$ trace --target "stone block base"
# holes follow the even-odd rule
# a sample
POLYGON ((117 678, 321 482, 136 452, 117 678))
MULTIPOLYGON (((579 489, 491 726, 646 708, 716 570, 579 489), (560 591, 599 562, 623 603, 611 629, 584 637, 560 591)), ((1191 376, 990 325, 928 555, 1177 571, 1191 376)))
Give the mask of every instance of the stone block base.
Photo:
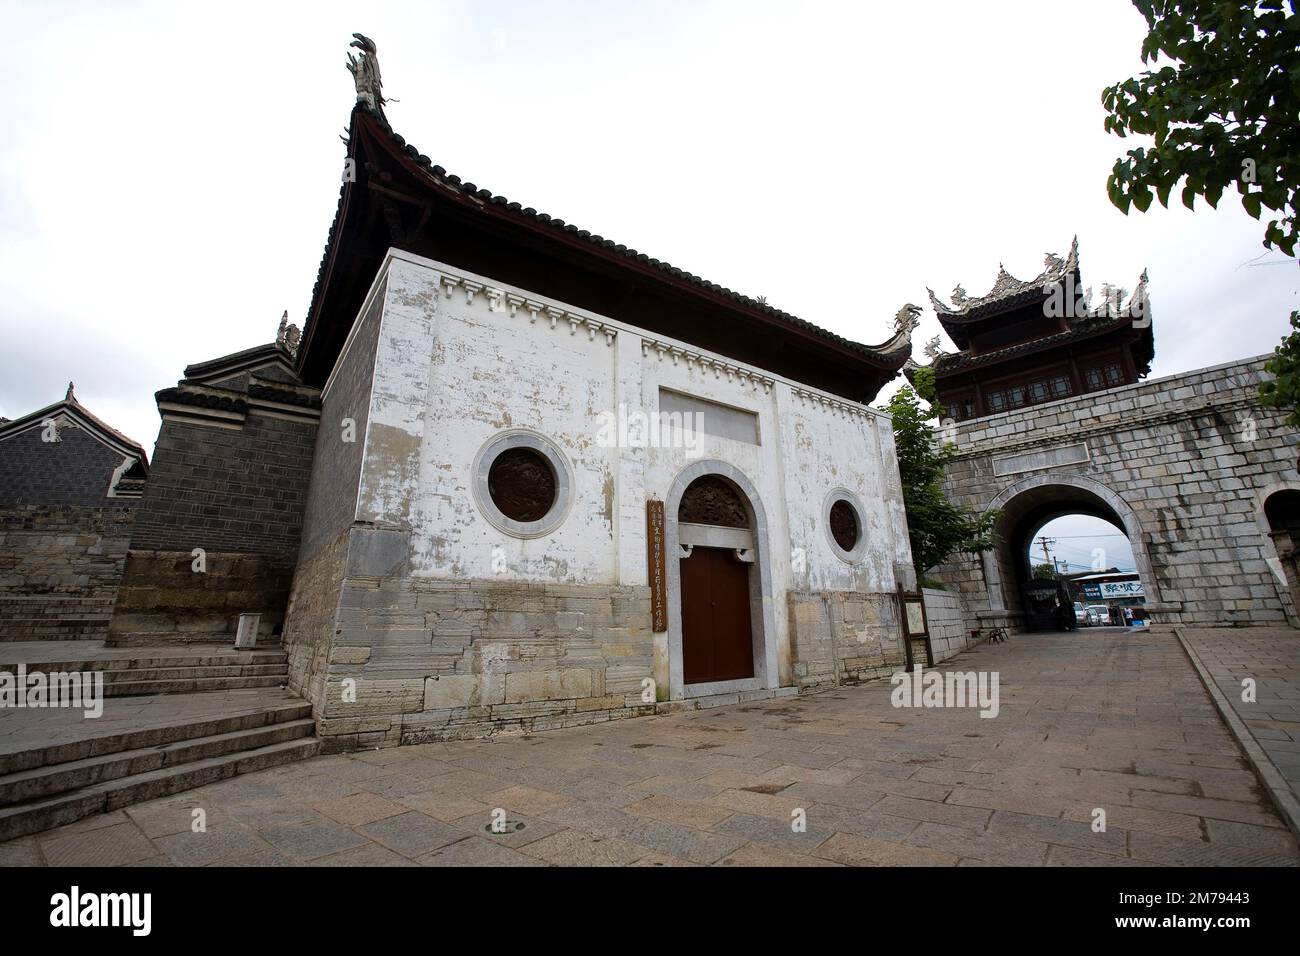
POLYGON ((195 570, 192 552, 130 550, 106 642, 110 647, 163 643, 233 643, 241 612, 261 613, 259 640, 264 643, 277 642, 294 569, 292 560, 276 555, 206 552, 201 571, 195 570))

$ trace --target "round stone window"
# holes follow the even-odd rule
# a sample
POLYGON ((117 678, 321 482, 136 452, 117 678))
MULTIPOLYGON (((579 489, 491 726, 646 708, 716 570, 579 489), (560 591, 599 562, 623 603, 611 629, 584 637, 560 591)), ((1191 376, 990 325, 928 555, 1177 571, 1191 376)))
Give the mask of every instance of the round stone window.
POLYGON ((488 489, 491 500, 502 514, 515 521, 525 523, 539 521, 547 515, 556 502, 556 483, 554 470, 546 457, 532 448, 514 447, 501 452, 491 463, 488 474, 488 489))
POLYGON ((843 551, 850 552, 855 548, 859 539, 859 527, 856 513, 851 505, 845 500, 839 499, 831 506, 829 518, 832 537, 843 551))
POLYGON ((824 524, 832 551, 841 559, 855 564, 862 559, 866 549, 867 540, 863 523, 863 508, 856 495, 844 488, 837 488, 828 493, 823 504, 824 524))
POLYGON ((549 533, 563 522, 571 502, 573 483, 570 465, 557 445, 544 436, 532 432, 517 430, 496 435, 477 454, 474 469, 474 497, 481 511, 491 524, 500 530, 517 537, 537 537, 549 533))

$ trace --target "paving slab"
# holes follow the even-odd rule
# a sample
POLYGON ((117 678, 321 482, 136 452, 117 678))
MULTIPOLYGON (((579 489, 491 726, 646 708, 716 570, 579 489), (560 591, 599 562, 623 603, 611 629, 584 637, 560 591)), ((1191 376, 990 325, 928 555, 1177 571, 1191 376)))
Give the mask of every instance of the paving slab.
POLYGON ((646 866, 957 865, 1129 866, 1298 865, 1300 852, 1173 631, 1013 636, 1007 643, 971 649, 938 669, 997 673, 1001 708, 995 719, 966 708, 895 708, 887 679, 813 695, 516 736, 323 756, 214 784, 0 846, 0 865, 26 866, 97 862, 107 865, 517 866, 614 865, 646 866), (497 835, 488 830, 498 807, 524 828, 497 835), (206 813, 206 832, 190 829, 196 807, 206 813), (791 827, 801 809, 806 829, 791 827))
MULTIPOLYGON (((1192 663, 1207 684, 1229 728, 1294 835, 1300 836, 1300 629, 1274 628, 1179 628, 1177 632, 1192 663)), ((1206 796, 1224 795, 1222 789, 1206 796)))

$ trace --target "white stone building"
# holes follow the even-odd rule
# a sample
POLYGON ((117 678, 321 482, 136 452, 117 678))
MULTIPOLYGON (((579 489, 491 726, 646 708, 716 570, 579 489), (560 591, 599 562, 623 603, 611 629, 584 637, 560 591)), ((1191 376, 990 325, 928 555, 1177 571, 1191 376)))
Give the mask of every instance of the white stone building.
POLYGON ((389 128, 378 89, 366 88, 352 113, 338 210, 303 334, 283 324, 278 342, 190 367, 177 387, 158 393, 166 408, 156 473, 142 504, 145 525, 158 533, 133 543, 116 643, 182 641, 233 632, 240 613, 259 613, 262 641, 280 641, 288 652, 291 686, 311 699, 326 748, 337 749, 562 725, 781 694, 887 672, 905 660, 897 613, 898 589, 915 585, 889 419, 867 405, 910 356, 911 313, 904 309, 880 346, 865 346, 472 185, 430 163, 389 128), (185 576, 190 547, 206 549, 207 574, 185 576))

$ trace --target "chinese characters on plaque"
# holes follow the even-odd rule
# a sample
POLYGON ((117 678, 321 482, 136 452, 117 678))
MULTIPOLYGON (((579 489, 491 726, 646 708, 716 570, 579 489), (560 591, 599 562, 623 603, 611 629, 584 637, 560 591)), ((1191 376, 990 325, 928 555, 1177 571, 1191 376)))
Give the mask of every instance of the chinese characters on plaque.
POLYGON ((653 632, 660 633, 668 630, 667 612, 664 502, 650 499, 647 503, 647 534, 650 604, 653 632))

